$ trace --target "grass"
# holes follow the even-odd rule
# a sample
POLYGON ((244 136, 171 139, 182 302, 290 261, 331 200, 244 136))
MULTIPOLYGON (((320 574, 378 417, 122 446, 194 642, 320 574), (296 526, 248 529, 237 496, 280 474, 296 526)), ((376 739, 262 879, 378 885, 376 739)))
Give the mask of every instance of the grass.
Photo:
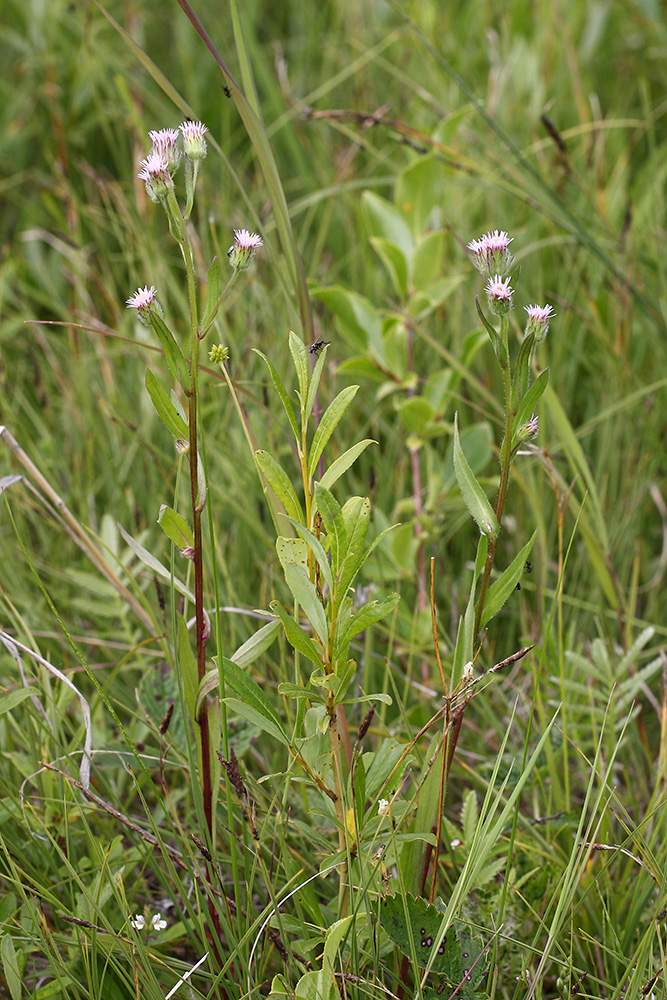
MULTIPOLYGON (((664 667, 666 294, 664 259, 665 110, 662 83, 666 36, 658 7, 650 4, 317 4, 244 4, 235 36, 231 5, 200 3, 196 11, 258 118, 224 95, 222 75, 177 4, 108 6, 139 48, 132 49, 97 5, 4 3, 1 31, 6 58, 1 107, 0 420, 35 466, 22 464, 2 437, 2 479, 0 713, 0 995, 11 997, 162 998, 206 955, 176 996, 434 996, 438 969, 421 987, 420 920, 434 937, 451 925, 445 995, 518 998, 664 996, 666 713, 664 667), (402 596, 392 614, 354 638, 350 651, 358 666, 344 709, 351 750, 336 778, 326 707, 316 684, 297 697, 311 670, 282 635, 246 668, 246 701, 276 719, 274 736, 230 689, 219 747, 239 758, 239 774, 217 761, 216 835, 207 834, 183 669, 174 671, 177 614, 195 612, 126 545, 118 524, 178 576, 189 572, 156 523, 161 503, 186 509, 186 474, 144 388, 146 365, 172 385, 156 339, 123 305, 137 286, 157 285, 168 323, 185 343, 190 321, 181 257, 136 174, 151 130, 183 121, 186 106, 210 128, 210 151, 202 166, 191 236, 199 281, 215 253, 224 258, 234 226, 260 230, 267 245, 225 304, 202 360, 200 402, 215 550, 204 547, 206 607, 224 607, 206 655, 230 655, 262 624, 253 611, 294 602, 276 551, 270 512, 226 381, 207 356, 212 341, 229 346, 231 375, 253 442, 283 464, 297 490, 301 478, 287 420, 257 347, 270 359, 293 400, 296 378, 286 336, 290 327, 310 342, 293 251, 298 248, 311 292, 314 338, 330 341, 319 390, 320 413, 349 384, 361 386, 325 451, 327 465, 362 438, 375 440, 333 488, 337 499, 371 497, 369 541, 398 521, 361 570, 372 599, 402 596), (503 384, 473 302, 483 287, 465 249, 467 241, 495 227, 510 230, 520 272, 516 304, 551 301, 557 314, 536 360, 551 373, 541 404, 537 448, 513 467, 496 567, 504 570, 537 527, 530 571, 493 620, 475 666, 478 674, 529 644, 532 652, 485 679, 466 708, 450 772, 445 769, 442 720, 416 739, 445 702, 430 629, 428 565, 435 558, 434 596, 444 674, 451 684, 459 618, 466 608, 479 533, 455 483, 452 434, 456 410, 466 453, 487 496, 496 502, 503 384), (441 233, 421 263, 429 300, 420 302, 382 260, 382 238, 391 206, 421 232, 441 233), (382 331, 382 353, 369 348, 344 307, 351 295, 363 296, 382 331), (431 825, 445 771, 446 793, 435 879, 431 825), (481 950, 475 987, 462 981, 461 942, 481 950), (92 782, 85 787, 86 704, 91 715, 92 782), (361 696, 374 695, 376 714, 355 751, 358 730, 370 705, 361 696), (129 919, 145 910, 147 929, 136 931, 129 919), (151 930, 152 914, 165 914, 167 929, 151 930), (341 780, 337 804, 321 789, 341 780), (57 516, 58 496, 72 517, 57 516)), ((517 308, 509 326, 514 351, 523 321, 517 308)))

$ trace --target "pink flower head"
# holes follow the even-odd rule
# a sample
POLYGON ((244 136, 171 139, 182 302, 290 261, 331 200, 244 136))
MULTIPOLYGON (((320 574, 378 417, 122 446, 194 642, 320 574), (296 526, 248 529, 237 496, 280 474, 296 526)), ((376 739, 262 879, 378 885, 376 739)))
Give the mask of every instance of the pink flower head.
POLYGON ((263 246, 263 241, 259 235, 252 233, 245 229, 235 230, 234 229, 235 243, 228 249, 228 255, 232 267, 236 270, 247 270, 251 265, 254 259, 257 248, 263 246))
POLYGON ((153 130, 148 133, 153 145, 151 152, 156 153, 161 156, 166 163, 172 175, 178 166, 181 154, 179 149, 176 144, 179 137, 179 131, 176 129, 165 128, 157 131, 153 130))
POLYGON ((153 149, 141 163, 141 169, 137 177, 145 182, 147 192, 153 201, 157 202, 166 195, 173 187, 173 182, 169 169, 169 163, 161 153, 153 149))
POLYGON ((136 309, 139 317, 145 324, 148 324, 148 320, 151 310, 155 307, 159 309, 159 304, 156 298, 156 288, 145 286, 144 288, 140 288, 126 300, 127 307, 136 309))
POLYGON ((474 255, 475 265, 484 276, 490 277, 495 274, 506 275, 509 271, 514 260, 513 256, 509 251, 509 245, 514 239, 509 237, 507 232, 495 230, 486 234, 479 239, 472 240, 467 246, 474 255))
POLYGON ((201 121, 194 122, 190 121, 185 121, 180 126, 180 130, 182 134, 184 151, 187 157, 193 160, 198 160, 202 159, 206 156, 207 146, 204 136, 208 129, 201 121))
POLYGON ((513 290, 509 283, 509 278, 503 278, 500 274, 496 274, 493 278, 489 278, 487 284, 484 289, 488 296, 491 310, 497 315, 503 315, 509 312, 512 307, 512 300, 513 290))
POLYGON ((525 336, 534 334, 536 343, 542 342, 546 337, 548 332, 550 319, 555 315, 552 306, 548 304, 544 306, 535 305, 525 306, 524 308, 527 313, 527 319, 525 331, 525 336))

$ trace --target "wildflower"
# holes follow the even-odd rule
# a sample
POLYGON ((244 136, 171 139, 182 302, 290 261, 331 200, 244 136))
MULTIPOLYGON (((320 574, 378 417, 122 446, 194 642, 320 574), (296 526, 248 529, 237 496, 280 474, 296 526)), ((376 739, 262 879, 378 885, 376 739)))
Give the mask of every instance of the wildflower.
POLYGON ((152 142, 153 146, 151 152, 158 154, 166 163, 170 173, 172 176, 179 164, 181 155, 179 148, 176 144, 179 136, 178 129, 165 128, 157 131, 149 131, 148 135, 152 142))
POLYGON ((517 437, 520 442, 525 442, 537 436, 539 429, 539 419, 537 415, 533 414, 529 421, 520 426, 517 432, 517 437))
POLYGON ((208 129, 201 121, 194 122, 190 121, 186 121, 179 126, 183 137, 183 144, 185 155, 192 160, 198 160, 202 159, 206 156, 207 146, 204 136, 208 129))
POLYGON ((229 358, 229 352, 228 348, 220 344, 212 347, 209 353, 209 359, 214 364, 224 364, 229 358))
POLYGON ((378 815, 383 816, 388 815, 389 811, 389 802, 387 799, 383 798, 378 801, 378 815))
POLYGON ((130 923, 134 929, 140 932, 145 928, 145 918, 142 914, 138 914, 133 918, 131 918, 130 923))
POLYGON ((555 315, 552 306, 548 304, 544 306, 535 305, 525 306, 524 308, 528 315, 525 331, 525 336, 534 334, 536 343, 542 342, 546 337, 548 332, 550 319, 555 315))
POLYGON ((255 257, 256 249, 263 246, 263 241, 259 235, 252 233, 245 229, 234 230, 235 238, 235 243, 228 249, 228 256, 232 267, 236 270, 247 270, 251 265, 255 257))
POLYGON ((509 237, 507 232, 495 230, 486 234, 479 239, 473 240, 467 244, 468 248, 474 255, 474 261, 477 268, 483 275, 490 278, 495 274, 506 275, 509 271, 514 260, 513 256, 509 251, 509 245, 514 239, 509 237))
POLYGON ((140 288, 126 300, 127 307, 136 309, 139 318, 144 325, 149 325, 149 320, 150 314, 153 309, 160 313, 161 309, 158 301, 156 297, 156 289, 154 286, 140 288))
POLYGON ((159 152, 152 150, 145 159, 141 161, 141 168, 138 177, 145 182, 147 192, 152 201, 159 202, 173 189, 173 181, 171 176, 167 159, 159 152))
POLYGON ((511 310, 513 290, 509 284, 509 278, 503 278, 500 274, 496 274, 490 279, 484 289, 489 298, 489 304, 492 312, 498 315, 505 315, 511 310))
POLYGON ((167 921, 163 918, 161 914, 155 913, 152 918, 151 922, 153 930, 157 931, 164 930, 167 926, 167 921))

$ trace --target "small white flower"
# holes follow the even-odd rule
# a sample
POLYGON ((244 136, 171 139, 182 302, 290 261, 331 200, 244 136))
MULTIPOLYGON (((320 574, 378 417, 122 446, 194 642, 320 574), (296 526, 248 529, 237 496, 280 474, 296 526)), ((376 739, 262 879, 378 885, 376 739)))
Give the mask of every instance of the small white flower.
POLYGON ((503 278, 500 274, 496 274, 492 277, 490 277, 484 290, 488 294, 491 311, 498 315, 503 315, 509 312, 512 307, 512 300, 513 290, 509 283, 509 278, 503 278))
POLYGON ((513 256, 509 251, 509 245, 514 239, 509 237, 507 232, 495 230, 486 234, 479 239, 472 240, 467 246, 474 255, 476 268, 484 275, 489 277, 498 272, 503 275, 508 273, 514 260, 513 256))
POLYGON ((381 798, 378 803, 378 816, 386 816, 389 812, 389 799, 381 798))
POLYGON ((149 325, 150 312, 154 309, 161 314, 161 309, 158 301, 156 297, 156 289, 154 286, 140 288, 126 300, 127 307, 136 309, 139 318, 145 325, 149 325))
POLYGON ((206 156, 207 146, 204 136, 208 129, 201 121, 196 122, 186 121, 179 126, 183 137, 183 145, 186 156, 194 160, 202 159, 206 156))
POLYGON ((173 174, 178 166, 181 155, 179 148, 176 144, 179 137, 179 131, 176 129, 165 128, 157 131, 153 130, 148 133, 153 145, 151 152, 156 153, 161 156, 167 164, 169 171, 173 174))
POLYGON ((548 304, 544 306, 535 305, 523 306, 528 315, 525 331, 525 337, 532 333, 535 335, 535 340, 538 344, 546 338, 548 332, 550 320, 555 314, 552 306, 548 304))
POLYGON ((145 917, 141 914, 137 914, 130 922, 133 928, 138 931, 142 931, 145 927, 145 917))
POLYGON ((263 246, 263 241, 259 235, 252 233, 245 229, 234 230, 235 242, 228 250, 228 256, 232 267, 236 270, 247 270, 251 265, 254 259, 257 248, 263 246))
POLYGON ((167 926, 167 921, 163 918, 161 914, 155 913, 152 918, 151 921, 153 929, 156 931, 164 930, 167 926))
POLYGON ((153 149, 141 163, 141 169, 137 177, 145 182, 147 192, 152 201, 157 202, 173 188, 173 182, 169 168, 169 162, 163 154, 153 149))

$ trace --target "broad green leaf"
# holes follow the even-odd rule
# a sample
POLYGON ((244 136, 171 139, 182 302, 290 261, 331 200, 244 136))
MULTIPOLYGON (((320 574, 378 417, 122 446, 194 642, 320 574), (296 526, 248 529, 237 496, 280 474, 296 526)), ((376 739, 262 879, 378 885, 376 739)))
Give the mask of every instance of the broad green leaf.
POLYGON ((323 545, 316 535, 299 522, 292 518, 288 519, 301 538, 305 541, 307 545, 312 551, 319 566, 323 577, 331 592, 334 588, 334 580, 329 561, 323 545))
POLYGON ((340 641, 339 648, 344 650, 353 637, 387 616, 396 607, 401 597, 395 593, 380 601, 373 601, 361 608, 351 619, 340 641))
POLYGON ((292 331, 290 331, 289 338, 289 347, 297 375, 299 390, 299 394, 301 401, 302 413, 306 403, 308 392, 308 386, 310 377, 309 358, 307 350, 305 346, 298 336, 292 331))
POLYGON ((383 237, 393 243, 402 251, 406 258, 410 259, 414 246, 414 240, 410 228, 401 212, 391 203, 370 191, 365 191, 362 196, 362 206, 373 235, 383 237))
POLYGON ((167 393, 151 370, 147 368, 145 385, 157 413, 163 423, 176 439, 189 441, 189 433, 187 425, 174 406, 167 393))
POLYGON ((363 451, 372 443, 378 443, 372 439, 363 439, 338 457, 328 468, 325 472, 320 481, 320 485, 328 490, 337 480, 356 460, 363 451))
POLYGON ((193 593, 177 577, 173 576, 168 569, 128 533, 118 521, 117 526, 121 535, 125 541, 142 563, 156 575, 173 585, 175 589, 194 604, 195 600, 193 593))
POLYGON ((10 934, 4 934, 0 948, 5 978, 12 1000, 21 1000, 22 994, 22 981, 21 972, 19 966, 19 955, 16 951, 13 940, 10 934))
POLYGON ((192 531, 186 519, 166 504, 162 504, 159 511, 158 519, 158 523, 173 543, 180 550, 190 547, 194 548, 194 539, 192 531))
POLYGON ((259 450, 255 452, 256 460, 269 486, 277 498, 283 505, 287 514, 303 523, 304 519, 302 508, 291 481, 284 469, 268 451, 259 450))
POLYGON ((273 383, 279 395, 293 432, 297 444, 300 444, 300 435, 293 407, 281 378, 273 364, 267 356, 257 349, 253 348, 254 352, 260 356, 268 367, 273 383))
POLYGON ((484 627, 492 617, 498 613, 514 590, 525 568, 525 564, 537 533, 537 528, 528 542, 523 547, 507 568, 495 582, 488 589, 480 621, 480 627, 484 627))
MULTIPOLYGON (((282 723, 271 702, 264 693, 262 689, 248 674, 229 658, 223 656, 222 660, 225 685, 231 689, 266 722, 270 723, 278 737, 284 744, 289 742, 282 723)), ((228 705, 230 700, 226 699, 228 705)))
POLYGON ((540 374, 524 395, 520 403, 516 414, 513 421, 512 432, 513 440, 519 428, 530 419, 539 400, 546 389, 549 379, 549 369, 545 369, 540 374))
POLYGON ((244 667, 251 663, 267 649, 268 649, 275 639, 280 629, 280 623, 276 621, 270 621, 259 629, 247 640, 240 646, 235 651, 230 658, 233 661, 240 667, 244 667))
POLYGON ((332 556, 333 572, 337 575, 344 557, 347 545, 347 535, 345 525, 340 506, 331 493, 319 483, 315 483, 314 493, 315 502, 320 513, 327 535, 327 543, 331 546, 332 556))
POLYGON ((333 286, 326 288, 317 288, 313 290, 313 296, 319 299, 333 312, 341 333, 353 350, 364 355, 369 349, 379 363, 384 364, 384 349, 382 335, 382 320, 379 311, 369 300, 358 294, 338 286, 333 286))
POLYGON ((279 602, 273 601, 270 605, 271 610, 278 615, 285 631, 286 637, 295 650, 306 656, 313 663, 320 668, 322 667, 322 656, 314 642, 282 606, 279 602))
POLYGON ((322 416, 312 441, 309 458, 308 471, 309 477, 313 477, 315 473, 319 459, 334 430, 357 393, 359 386, 353 385, 345 388, 336 396, 322 416))
POLYGON ((400 301, 406 300, 408 295, 408 262, 402 250, 395 244, 383 237, 375 236, 370 239, 371 244, 385 266, 394 287, 395 293, 400 301))
POLYGON ((432 406, 423 396, 415 396, 402 400, 398 405, 397 410, 402 422, 409 432, 422 436, 424 434, 427 426, 433 418, 435 414, 432 406))
POLYGON ((314 583, 310 580, 306 568, 296 563, 286 563, 284 568, 285 580, 296 602, 301 606, 314 630, 324 647, 326 647, 328 638, 328 628, 325 613, 314 583))
POLYGON ((444 291, 453 291, 462 279, 453 277, 445 286, 441 285, 445 239, 445 233, 441 230, 430 233, 417 244, 412 256, 411 269, 413 287, 418 291, 424 292, 431 297, 431 293, 435 293, 440 302, 444 291))
POLYGON ((496 516, 485 494, 473 473, 466 459, 461 447, 458 428, 458 416, 456 413, 454 425, 454 466, 457 481, 467 508, 482 533, 496 540, 499 528, 496 516))
POLYGON ((30 688, 19 688, 0 697, 0 716, 1 716, 11 711, 25 699, 30 697, 33 693, 30 688))
POLYGON ((324 345, 322 349, 318 352, 317 357, 310 380, 308 390, 304 413, 304 424, 310 418, 319 386, 322 372, 325 363, 328 347, 328 345, 324 345))
MULTIPOLYGON (((433 208, 441 203, 444 178, 443 165, 434 153, 426 156, 420 156, 400 172, 395 191, 395 202, 403 217, 409 225, 414 236, 418 239, 425 230, 433 208)), ((418 277, 415 271, 414 278, 418 277)))
POLYGON ((231 697, 227 697, 223 699, 228 709, 237 714, 261 730, 267 733, 286 746, 290 745, 287 735, 280 725, 278 725, 269 718, 252 702, 245 700, 241 700, 231 697))
POLYGON ((186 392, 190 391, 191 383, 190 370, 188 365, 179 345, 174 336, 161 317, 152 310, 149 314, 149 321, 153 330, 158 337, 163 348, 167 363, 174 377, 180 384, 186 392))
MULTIPOLYGON (((370 521, 371 504, 369 498, 354 498, 360 501, 357 507, 357 514, 350 525, 347 548, 338 575, 336 593, 338 601, 345 596, 357 575, 366 558, 365 542, 370 521)), ((345 507, 342 514, 345 518, 345 507)))

